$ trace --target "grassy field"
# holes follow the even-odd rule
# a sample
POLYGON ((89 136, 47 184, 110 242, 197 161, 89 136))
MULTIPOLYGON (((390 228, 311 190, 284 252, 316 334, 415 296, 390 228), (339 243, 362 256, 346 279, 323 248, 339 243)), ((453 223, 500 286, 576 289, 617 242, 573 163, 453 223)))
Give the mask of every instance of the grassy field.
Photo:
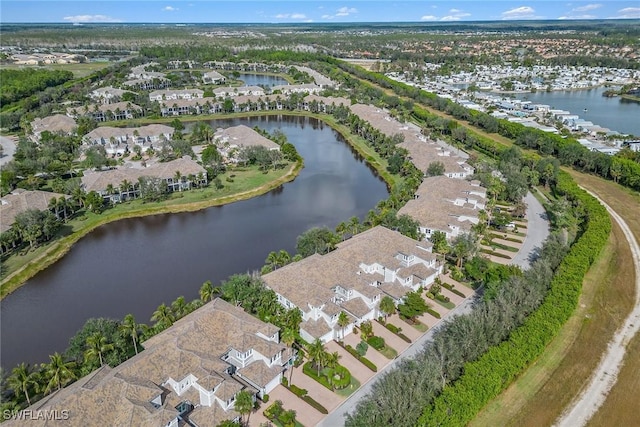
MULTIPOLYGON (((45 68, 55 70, 67 70, 72 72, 75 78, 80 78, 85 77, 112 64, 112 62, 87 62, 89 63, 69 64, 49 64, 41 66, 37 66, 37 68, 45 68)), ((2 65, 2 68, 11 69, 15 69, 36 68, 36 66, 24 65, 18 65, 10 64, 8 65, 2 65)))
POLYGON ((302 164, 292 164, 287 168, 265 173, 253 167, 232 170, 221 176, 224 187, 219 190, 210 185, 210 187, 172 194, 169 200, 153 203, 148 203, 138 200, 120 204, 100 214, 88 213, 65 224, 63 229, 65 236, 22 255, 14 255, 2 260, 2 284, 0 290, 0 298, 6 296, 35 274, 61 258, 79 239, 101 225, 121 219, 166 213, 193 211, 246 199, 265 193, 295 178, 302 168, 302 164), (233 174, 233 183, 225 180, 233 174))
MULTIPOLYGON (((470 425, 475 426, 498 425, 505 426, 530 426, 551 425, 582 388, 597 365, 611 337, 631 309, 633 296, 635 291, 633 266, 630 249, 619 227, 614 223, 609 242, 585 279, 579 305, 575 313, 538 361, 532 366, 498 398, 491 402, 470 425)), ((628 354, 626 364, 611 395, 592 424, 598 426, 633 425, 623 420, 637 419, 637 395, 631 392, 638 387, 640 363, 639 353, 640 341, 637 336, 628 354), (621 422, 611 422, 614 416, 621 422)), ((571 171, 577 182, 595 192, 616 210, 625 219, 636 235, 640 237, 640 219, 637 214, 640 203, 640 196, 616 184, 592 176, 571 171)))

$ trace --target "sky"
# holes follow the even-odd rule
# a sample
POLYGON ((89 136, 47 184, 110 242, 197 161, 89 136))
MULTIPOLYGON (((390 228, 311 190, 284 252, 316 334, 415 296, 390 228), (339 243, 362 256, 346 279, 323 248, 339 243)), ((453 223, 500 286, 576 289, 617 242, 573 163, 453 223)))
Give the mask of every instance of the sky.
POLYGON ((397 1, 390 0, 366 1, 362 0, 336 1, 299 0, 295 1, 253 0, 216 1, 212 0, 174 0, 170 1, 142 0, 80 0, 70 1, 48 0, 0 0, 0 23, 117 23, 297 23, 368 22, 445 22, 468 21, 531 20, 595 19, 640 19, 640 1, 612 1, 608 0, 592 1, 509 0, 479 1, 434 0, 430 1, 417 0, 397 1))

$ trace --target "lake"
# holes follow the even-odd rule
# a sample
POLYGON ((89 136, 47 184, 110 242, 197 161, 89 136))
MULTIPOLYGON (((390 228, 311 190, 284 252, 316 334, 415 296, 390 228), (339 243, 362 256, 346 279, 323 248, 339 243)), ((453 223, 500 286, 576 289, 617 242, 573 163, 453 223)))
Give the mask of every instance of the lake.
POLYGON ((601 95, 609 88, 600 87, 592 89, 565 91, 542 92, 517 94, 516 98, 529 100, 535 103, 550 105, 552 108, 566 110, 596 124, 621 133, 626 133, 640 136, 640 103, 631 101, 618 97, 605 97, 601 95))
POLYGON ((269 87, 277 85, 286 85, 289 83, 283 78, 278 76, 268 75, 249 73, 239 73, 239 77, 236 79, 242 80, 246 86, 258 86, 269 87))
POLYGON ((269 131, 281 129, 304 158, 305 166, 295 180, 259 197, 197 212, 159 215, 118 221, 101 227, 77 243, 65 257, 30 280, 0 303, 0 360, 4 368, 10 369, 20 362, 36 363, 48 361, 48 354, 65 351, 69 339, 90 317, 109 317, 120 319, 131 312, 140 323, 148 323, 153 311, 162 303, 169 304, 182 294, 188 301, 197 298, 200 285, 208 279, 217 284, 230 275, 260 269, 269 252, 281 249, 295 252, 296 237, 311 227, 326 226, 331 228, 353 216, 363 217, 379 201, 389 196, 386 185, 332 128, 313 118, 284 116, 266 116, 241 119, 210 121, 214 128, 244 124, 251 127, 258 126, 269 131))

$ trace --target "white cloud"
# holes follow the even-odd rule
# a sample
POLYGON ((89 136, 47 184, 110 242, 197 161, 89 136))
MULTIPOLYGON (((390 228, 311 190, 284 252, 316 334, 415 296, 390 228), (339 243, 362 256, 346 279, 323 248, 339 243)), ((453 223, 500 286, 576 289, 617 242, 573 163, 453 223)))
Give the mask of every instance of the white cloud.
POLYGON ((593 15, 585 14, 581 14, 583 15, 571 15, 561 16, 556 19, 563 20, 571 20, 569 19, 578 20, 597 19, 597 16, 593 15))
POLYGON ((597 9, 602 7, 602 4, 588 4, 588 5, 577 7, 572 9, 572 12, 586 12, 588 11, 597 9))
POLYGON ((75 15, 73 16, 68 16, 63 18, 63 20, 76 23, 100 22, 123 22, 119 19, 104 15, 75 15))
POLYGON ((501 14, 503 20, 507 20, 511 19, 515 20, 528 19, 538 19, 542 17, 536 16, 535 11, 532 7, 526 6, 522 6, 517 8, 511 9, 506 11, 501 14))
POLYGON ((334 15, 326 14, 322 15, 323 20, 324 19, 333 19, 337 17, 344 17, 349 16, 349 15, 358 13, 358 9, 351 7, 345 7, 347 6, 337 9, 335 14, 334 15))
POLYGON ((275 15, 275 18, 280 19, 305 19, 307 18, 305 14, 299 13, 286 13, 282 14, 283 13, 275 15))
POLYGON ((162 9, 164 11, 168 11, 170 12, 179 10, 180 9, 171 6, 167 6, 162 9))
POLYGON ((437 20, 437 17, 433 15, 425 15, 421 17, 422 22, 423 21, 433 21, 437 20))
POLYGON ((640 19, 640 7, 629 7, 622 9, 618 10, 618 16, 610 17, 613 19, 640 19))
POLYGON ((471 16, 471 14, 463 11, 462 10, 453 8, 449 10, 449 15, 444 16, 439 19, 441 21, 458 21, 462 19, 463 18, 471 16))

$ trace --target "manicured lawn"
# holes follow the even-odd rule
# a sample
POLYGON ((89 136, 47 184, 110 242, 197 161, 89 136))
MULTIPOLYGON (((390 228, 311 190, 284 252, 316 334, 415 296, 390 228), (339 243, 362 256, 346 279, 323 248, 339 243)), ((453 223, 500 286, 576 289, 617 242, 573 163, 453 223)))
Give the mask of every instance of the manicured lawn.
POLYGON ((351 378, 351 382, 349 386, 343 389, 339 390, 336 391, 337 394, 343 397, 347 397, 349 396, 359 389, 360 385, 360 383, 352 374, 351 378))
POLYGON ((453 302, 449 301, 450 302, 440 301, 435 299, 431 301, 433 301, 446 308, 450 310, 454 308, 455 308, 456 305, 453 302))
POLYGON ((61 237, 22 255, 13 255, 2 259, 1 276, 3 280, 0 295, 3 297, 21 285, 25 281, 63 256, 80 238, 99 226, 119 219, 137 217, 155 214, 194 211, 245 199, 262 194, 295 178, 301 167, 291 164, 282 169, 272 170, 265 174, 256 167, 251 167, 230 171, 220 177, 224 187, 218 190, 211 184, 205 188, 170 194, 170 199, 159 202, 145 202, 139 199, 117 205, 99 214, 88 212, 66 223, 60 232, 61 237), (233 182, 227 182, 225 178, 234 175, 233 182))

